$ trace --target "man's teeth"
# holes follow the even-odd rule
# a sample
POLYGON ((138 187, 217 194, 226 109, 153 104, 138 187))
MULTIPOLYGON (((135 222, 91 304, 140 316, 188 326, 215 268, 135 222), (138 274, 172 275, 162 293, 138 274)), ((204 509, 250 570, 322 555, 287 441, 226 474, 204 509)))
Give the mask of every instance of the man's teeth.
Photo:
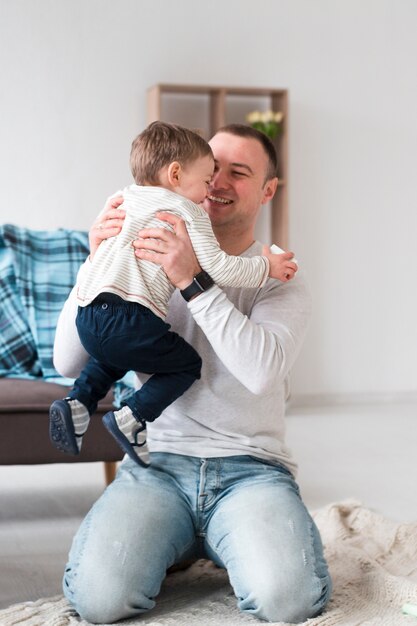
POLYGON ((226 199, 220 197, 212 196, 214 195, 209 195, 208 198, 210 201, 218 203, 227 204, 233 203, 232 202, 232 200, 226 199))

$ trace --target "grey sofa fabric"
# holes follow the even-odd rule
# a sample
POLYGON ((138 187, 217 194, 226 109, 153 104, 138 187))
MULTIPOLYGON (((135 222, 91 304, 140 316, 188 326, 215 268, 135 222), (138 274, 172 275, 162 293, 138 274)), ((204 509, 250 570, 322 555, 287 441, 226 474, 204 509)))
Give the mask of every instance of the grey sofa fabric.
POLYGON ((53 400, 65 397, 69 388, 40 380, 32 380, 8 378, 0 378, 0 464, 7 465, 84 462, 97 461, 112 462, 121 460, 123 453, 115 441, 103 426, 101 420, 102 415, 112 408, 112 392, 100 404, 98 410, 91 420, 89 428, 84 438, 80 455, 74 456, 59 451, 53 447, 49 439, 49 406, 53 400))

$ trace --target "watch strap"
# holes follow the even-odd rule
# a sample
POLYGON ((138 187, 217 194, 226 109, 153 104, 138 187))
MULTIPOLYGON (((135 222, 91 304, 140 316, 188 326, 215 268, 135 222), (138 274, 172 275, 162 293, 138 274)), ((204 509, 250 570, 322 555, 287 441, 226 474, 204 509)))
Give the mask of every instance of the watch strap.
POLYGON ((180 291, 181 295, 187 302, 191 300, 194 296, 203 292, 207 290, 214 285, 214 281, 208 273, 203 271, 194 276, 192 283, 184 289, 180 291))

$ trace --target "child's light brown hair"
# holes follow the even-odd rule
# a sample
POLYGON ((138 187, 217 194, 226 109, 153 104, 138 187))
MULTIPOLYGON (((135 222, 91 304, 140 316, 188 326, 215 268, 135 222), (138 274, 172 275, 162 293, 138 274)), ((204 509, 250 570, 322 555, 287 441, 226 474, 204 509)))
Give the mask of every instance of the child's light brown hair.
POLYGON ((213 157, 212 151, 208 143, 197 133, 177 125, 170 124, 159 121, 155 121, 136 137, 132 144, 130 159, 130 168, 137 185, 160 185, 159 175, 162 168, 177 160, 184 168, 189 163, 201 157, 209 156, 213 157))

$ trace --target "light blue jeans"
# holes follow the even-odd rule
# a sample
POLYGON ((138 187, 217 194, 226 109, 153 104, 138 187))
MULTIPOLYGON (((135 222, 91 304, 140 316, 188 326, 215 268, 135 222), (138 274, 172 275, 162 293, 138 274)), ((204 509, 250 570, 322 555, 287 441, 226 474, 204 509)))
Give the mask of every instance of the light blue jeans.
POLYGON ((331 591, 331 583, 318 530, 300 498, 298 487, 290 473, 283 467, 246 456, 203 459, 163 453, 152 453, 150 468, 146 469, 127 459, 120 467, 116 479, 105 491, 86 517, 74 539, 64 577, 64 593, 81 617, 93 623, 109 623, 141 614, 153 608, 167 569, 174 564, 193 557, 209 559, 227 570, 240 610, 265 620, 299 623, 320 613, 328 601, 331 591))

